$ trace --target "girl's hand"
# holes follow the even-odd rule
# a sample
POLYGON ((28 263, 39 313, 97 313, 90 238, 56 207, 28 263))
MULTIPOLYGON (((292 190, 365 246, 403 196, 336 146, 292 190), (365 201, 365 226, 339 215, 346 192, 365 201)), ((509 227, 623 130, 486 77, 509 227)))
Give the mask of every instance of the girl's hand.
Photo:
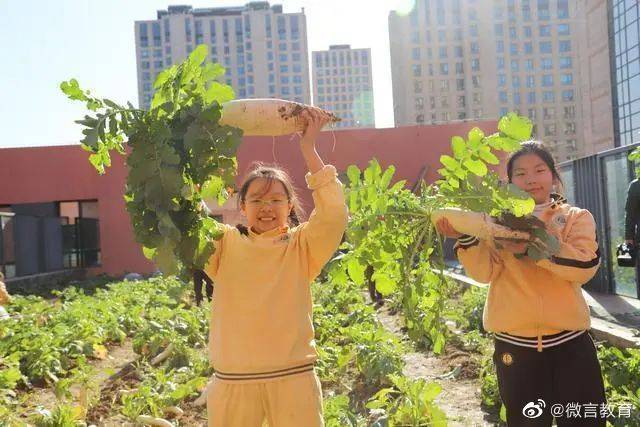
POLYGON ((436 222, 435 226, 438 233, 446 237, 451 238, 457 239, 463 236, 463 234, 456 231, 446 218, 442 218, 436 222))
POLYGON ((330 119, 328 115, 321 110, 313 107, 302 111, 300 116, 305 122, 306 126, 300 144, 301 151, 308 169, 312 174, 318 172, 325 166, 324 163, 318 154, 315 145, 316 139, 322 128, 330 119))
POLYGON ((310 108, 301 112, 301 117, 306 123, 305 129, 301 142, 302 145, 313 145, 315 142, 322 128, 329 122, 330 118, 328 115, 321 110, 316 108, 310 108))

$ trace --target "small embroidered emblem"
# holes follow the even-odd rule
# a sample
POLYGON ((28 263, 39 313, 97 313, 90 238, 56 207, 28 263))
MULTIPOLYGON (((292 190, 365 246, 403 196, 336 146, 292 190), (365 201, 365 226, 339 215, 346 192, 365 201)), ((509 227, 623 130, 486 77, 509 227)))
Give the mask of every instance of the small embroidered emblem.
POLYGON ((512 365, 513 361, 513 356, 509 353, 503 353, 501 358, 504 365, 508 366, 512 365))
POLYGON ((562 215, 558 215, 553 218, 553 222, 558 226, 560 227, 564 227, 566 224, 566 218, 565 216, 561 214, 562 215))
POLYGON ((290 238, 289 234, 283 234, 275 239, 275 242, 284 242, 289 240, 290 238))

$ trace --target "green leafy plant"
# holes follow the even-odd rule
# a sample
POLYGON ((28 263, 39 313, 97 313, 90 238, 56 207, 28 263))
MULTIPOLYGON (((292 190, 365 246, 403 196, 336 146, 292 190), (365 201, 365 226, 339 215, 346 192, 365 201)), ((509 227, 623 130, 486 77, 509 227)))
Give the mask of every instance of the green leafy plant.
POLYGON ((384 171, 376 160, 372 160, 363 172, 353 165, 347 169, 348 180, 347 197, 351 214, 351 220, 347 229, 347 243, 342 247, 348 251, 328 269, 328 274, 333 282, 345 284, 349 281, 361 286, 372 280, 377 291, 386 297, 399 292, 410 336, 425 347, 433 347, 435 352, 440 352, 444 345, 445 328, 438 315, 446 280, 443 276, 431 271, 429 259, 440 248, 433 232, 423 227, 415 227, 416 223, 408 221, 408 217, 386 214, 393 210, 418 210, 423 201, 421 196, 417 196, 404 188, 405 182, 401 181, 392 184, 395 169, 392 165, 384 171), (367 269, 372 273, 367 278, 367 269))
POLYGON ((394 335, 380 327, 373 329, 369 326, 359 326, 355 323, 347 332, 356 344, 355 349, 355 363, 358 370, 363 376, 365 383, 380 386, 388 385, 390 383, 389 376, 393 374, 401 374, 404 363, 402 359, 402 352, 403 348, 400 342, 394 335))
POLYGON ((83 425, 85 424, 81 421, 81 408, 66 404, 56 406, 52 411, 40 408, 32 418, 32 420, 36 427, 71 427, 83 425))
POLYGON ((328 427, 355 427, 364 424, 364 419, 352 410, 349 397, 345 395, 338 395, 325 398, 323 404, 323 410, 325 425, 328 427))
POLYGON ((487 297, 487 288, 474 286, 470 286, 459 298, 450 301, 450 308, 446 311, 447 318, 455 321, 458 328, 465 332, 477 331, 482 332, 484 331, 482 324, 484 304, 487 297))
POLYGON ((614 426, 639 425, 640 421, 640 413, 637 411, 640 407, 640 350, 632 348, 628 349, 621 349, 610 346, 599 346, 598 353, 603 375, 607 397, 607 400, 611 407, 613 413, 616 418, 610 420, 614 426), (631 406, 630 417, 617 417, 622 405, 631 406))
POLYGON ((496 217, 506 211, 520 217, 533 211, 535 203, 527 193, 512 184, 504 185, 496 173, 489 168, 499 164, 499 159, 493 151, 513 152, 520 148, 520 142, 530 139, 533 125, 528 118, 511 113, 500 119, 497 133, 487 136, 478 128, 472 129, 467 136, 467 140, 459 136, 454 136, 451 143, 453 157, 446 155, 441 156, 440 160, 444 167, 438 171, 442 178, 437 183, 439 195, 444 201, 444 206, 455 206, 478 212, 484 212, 496 217))
POLYGON ((385 420, 389 425, 408 426, 420 426, 424 425, 435 426, 447 426, 446 416, 442 410, 438 408, 434 401, 441 391, 441 386, 436 383, 428 382, 423 379, 412 380, 402 376, 392 375, 393 387, 382 389, 366 404, 367 408, 374 410, 384 410, 385 420))
POLYGON ((129 168, 126 187, 125 201, 137 241, 142 244, 145 256, 154 260, 166 274, 179 273, 186 279, 194 269, 202 269, 214 250, 213 241, 222 235, 216 221, 208 217, 202 206, 203 198, 215 198, 220 204, 228 197, 228 189, 233 188, 237 167, 236 150, 241 141, 242 133, 239 129, 219 124, 222 103, 234 99, 233 89, 218 81, 224 74, 224 68, 217 64, 203 64, 208 53, 206 45, 199 45, 182 64, 176 65, 161 72, 154 83, 155 92, 149 111, 137 109, 130 104, 122 106, 108 99, 100 99, 81 89, 77 81, 72 79, 60 85, 61 89, 70 99, 84 102, 92 114, 76 122, 84 126, 82 147, 91 153, 89 160, 101 174, 111 163, 111 153, 128 154, 126 162, 129 168))
POLYGON ((362 286, 367 280, 366 269, 372 269, 371 280, 375 282, 376 290, 386 297, 400 292, 399 302, 405 316, 409 335, 415 341, 439 354, 444 348, 446 333, 441 317, 449 287, 446 278, 438 272, 442 265, 442 242, 436 233, 430 219, 432 211, 445 207, 457 207, 496 216, 511 226, 523 228, 523 225, 545 244, 531 243, 531 255, 547 256, 546 250, 554 251, 553 239, 531 218, 519 219, 532 211, 535 203, 528 194, 514 186, 503 184, 491 167, 500 163, 494 150, 511 151, 520 148, 520 142, 530 138, 532 124, 528 119, 511 113, 500 120, 497 133, 487 136, 478 128, 471 129, 466 139, 458 136, 452 138, 452 156, 442 155, 441 162, 445 167, 439 170, 441 179, 432 186, 423 186, 419 195, 404 189, 405 181, 392 183, 395 169, 392 165, 384 170, 375 159, 363 172, 353 165, 345 171, 348 178, 347 199, 351 214, 351 220, 347 230, 347 244, 342 248, 348 251, 340 260, 338 268, 329 272, 333 280, 346 283, 347 278, 362 286))

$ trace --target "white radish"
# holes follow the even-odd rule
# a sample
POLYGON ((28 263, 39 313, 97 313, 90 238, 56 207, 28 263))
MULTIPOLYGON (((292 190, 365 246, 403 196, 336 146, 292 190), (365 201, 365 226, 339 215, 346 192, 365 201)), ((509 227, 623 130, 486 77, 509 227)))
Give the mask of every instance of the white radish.
POLYGON ((152 417, 152 416, 141 415, 136 418, 136 422, 146 425, 154 427, 175 427, 172 423, 164 419, 152 417))
POLYGON ((173 342, 167 346, 167 347, 164 351, 159 354, 152 359, 151 364, 152 366, 156 366, 164 361, 169 357, 172 352, 174 348, 173 342))
POLYGON ((222 116, 220 120, 220 125, 228 125, 242 129, 245 136, 280 136, 305 131, 305 122, 300 116, 304 110, 314 110, 326 114, 333 123, 341 120, 331 113, 315 107, 280 99, 239 99, 222 104, 222 116))
POLYGON ((503 239, 530 240, 531 236, 528 232, 514 230, 505 226, 497 224, 492 217, 484 213, 480 213, 457 208, 444 208, 434 210, 431 215, 431 220, 434 224, 443 218, 447 219, 449 223, 454 229, 460 233, 477 237, 483 240, 503 239))
POLYGON ((196 406, 203 406, 206 404, 207 400, 207 389, 205 389, 201 394, 193 403, 196 406))
POLYGON ((170 406, 165 408, 164 408, 163 412, 166 414, 172 415, 174 417, 179 417, 183 415, 184 411, 180 408, 176 406, 170 406))

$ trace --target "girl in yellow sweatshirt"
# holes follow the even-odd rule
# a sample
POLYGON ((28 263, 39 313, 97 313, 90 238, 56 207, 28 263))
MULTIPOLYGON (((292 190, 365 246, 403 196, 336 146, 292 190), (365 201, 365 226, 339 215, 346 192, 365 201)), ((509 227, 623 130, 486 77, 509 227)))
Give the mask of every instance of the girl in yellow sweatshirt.
POLYGON ((508 426, 551 426, 554 416, 558 425, 605 426, 606 410, 604 387, 596 349, 588 331, 590 324, 589 309, 582 295, 581 286, 593 277, 599 266, 600 257, 594 219, 589 211, 568 205, 567 200, 551 191, 561 181, 551 155, 539 141, 528 141, 510 157, 507 164, 508 181, 528 192, 536 203, 534 215, 546 223, 546 229, 560 240, 560 252, 550 259, 535 261, 521 255, 526 251, 525 244, 501 243, 501 250, 492 242, 460 234, 444 219, 436 225, 440 234, 457 239, 456 252, 468 275, 478 281, 490 284, 483 316, 484 329, 494 333, 495 341, 494 361, 496 365, 500 394, 506 406, 508 426))
POLYGON ((314 339, 310 285, 339 246, 347 223, 348 215, 341 184, 333 166, 324 164, 315 149, 315 140, 327 118, 321 112, 306 113, 307 126, 300 143, 302 153, 309 170, 305 180, 313 193, 314 209, 307 222, 297 225, 296 213, 299 209, 295 191, 286 173, 278 168, 259 167, 250 173, 239 191, 240 206, 248 227, 225 227, 225 234, 216 244, 216 249, 205 270, 215 283, 209 339, 210 358, 215 371, 207 390, 208 426, 223 427, 261 427, 265 418, 270 427, 323 426, 321 387, 313 366, 317 357, 314 339))

